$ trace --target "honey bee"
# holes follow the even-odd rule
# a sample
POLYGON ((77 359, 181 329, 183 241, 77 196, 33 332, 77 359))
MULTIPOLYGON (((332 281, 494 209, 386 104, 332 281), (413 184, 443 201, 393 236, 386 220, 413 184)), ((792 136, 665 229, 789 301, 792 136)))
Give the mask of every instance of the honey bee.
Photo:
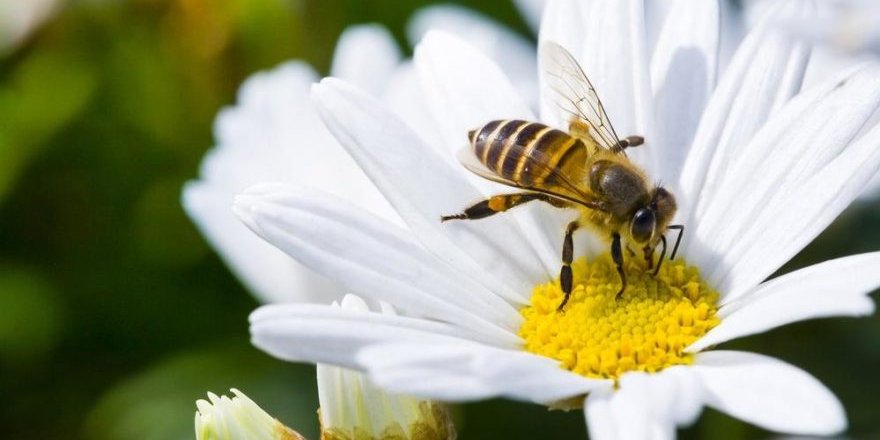
POLYGON ((540 123, 520 120, 493 120, 468 133, 470 146, 460 152, 459 159, 466 168, 483 178, 523 190, 518 192, 493 196, 466 208, 462 213, 442 216, 440 221, 481 219, 535 200, 561 208, 574 208, 580 211, 580 218, 568 224, 564 236, 560 284, 565 296, 557 310, 562 311, 572 292, 573 232, 587 225, 610 239, 610 251, 622 284, 615 298, 620 300, 627 285, 622 250, 627 249, 632 257, 637 254, 628 246, 633 245, 642 251, 648 267, 656 276, 666 255, 666 230, 675 229, 679 232, 670 258, 674 259, 685 226, 670 224, 676 212, 676 201, 672 194, 661 186, 650 184, 647 175, 627 158, 624 150, 644 144, 642 136, 631 136, 619 139, 594 88, 573 56, 560 45, 549 42, 542 45, 540 55, 546 81, 555 98, 560 115, 570 123, 567 132, 540 123), (654 268, 654 249, 662 243, 660 258, 654 268))

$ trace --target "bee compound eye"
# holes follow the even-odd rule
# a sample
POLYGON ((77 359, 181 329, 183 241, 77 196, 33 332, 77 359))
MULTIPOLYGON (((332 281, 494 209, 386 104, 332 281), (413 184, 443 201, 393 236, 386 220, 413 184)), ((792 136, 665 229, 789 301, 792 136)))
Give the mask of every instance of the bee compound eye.
POLYGON ((656 222, 656 217, 652 209, 646 208, 640 208, 633 217, 631 224, 631 234, 633 239, 640 243, 646 243, 651 239, 654 233, 656 222))

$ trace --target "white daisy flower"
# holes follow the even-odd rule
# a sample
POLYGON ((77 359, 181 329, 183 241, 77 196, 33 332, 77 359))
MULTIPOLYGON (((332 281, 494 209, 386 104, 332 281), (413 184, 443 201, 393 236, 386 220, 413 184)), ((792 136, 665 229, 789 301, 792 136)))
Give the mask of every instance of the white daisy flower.
MULTIPOLYGON (((333 366, 318 364, 317 369, 317 384, 320 406, 318 413, 322 440, 451 440, 457 437, 447 409, 440 404, 403 395, 389 394, 370 383, 364 375, 358 372, 333 366)), ((208 400, 198 400, 195 418, 196 439, 203 440, 304 440, 302 436, 268 414, 249 398, 238 390, 232 389, 233 398, 208 393, 208 400)), ((367 304, 354 295, 346 295, 341 302, 332 305, 353 314, 365 313, 369 310, 367 304)), ((396 315, 392 306, 385 304, 382 308, 381 314, 392 316, 396 315)))
MULTIPOLYGON (((321 438, 328 440, 352 440, 356 439, 371 440, 450 440, 456 438, 455 428, 444 405, 403 395, 389 394, 371 384, 363 374, 343 368, 319 364, 317 368, 318 388, 320 405, 319 416, 321 427, 321 438)), ((355 295, 346 295, 338 306, 355 314, 369 312, 368 305, 355 295)), ((381 314, 395 316, 394 308, 384 303, 381 314)))
MULTIPOLYGON (((253 75, 240 87, 237 105, 222 110, 215 123, 216 146, 205 156, 198 179, 187 184, 182 195, 182 203, 186 211, 235 274, 256 297, 264 302, 307 301, 328 304, 345 293, 340 286, 302 266, 259 238, 237 221, 229 208, 235 195, 257 182, 274 181, 317 186, 391 221, 403 224, 395 212, 319 120, 308 97, 310 86, 320 78, 313 68, 301 61, 291 61, 272 70, 253 75)), ((333 59, 332 75, 346 80, 379 97, 410 125, 423 132, 434 128, 426 109, 415 99, 418 82, 411 62, 403 60, 391 35, 381 26, 364 25, 351 27, 340 37, 333 59)), ((421 9, 411 20, 409 32, 414 39, 429 29, 460 29, 463 25, 480 35, 481 49, 506 66, 509 72, 517 72, 521 82, 534 90, 536 66, 534 46, 497 24, 464 8, 445 6, 421 9)))
MULTIPOLYGON (((875 307, 866 294, 880 284, 880 253, 856 255, 827 262, 764 281, 821 232, 856 196, 880 165, 880 130, 873 121, 880 102, 880 66, 865 64, 801 92, 810 46, 776 31, 773 20, 812 12, 812 2, 781 1, 756 23, 726 63, 719 3, 676 1, 665 12, 653 49, 645 37, 652 32, 641 1, 550 2, 542 21, 541 41, 559 41, 577 57, 599 91, 618 133, 645 135, 648 144, 630 154, 654 179, 662 179, 679 200, 678 220, 688 226, 680 259, 665 263, 657 278, 647 274, 638 259, 628 259, 629 288, 620 302, 613 299, 619 283, 604 247, 580 247, 588 253, 574 264, 575 290, 564 314, 555 312, 562 295, 556 280, 563 226, 574 214, 533 205, 478 221, 440 223, 438 219, 503 188, 477 181, 456 164, 452 153, 466 142, 466 132, 494 119, 536 119, 499 67, 465 43, 444 33, 429 33, 416 50, 415 65, 443 147, 397 117, 386 105, 344 81, 328 78, 313 88, 312 98, 324 122, 400 216, 406 226, 397 225, 322 190, 296 185, 258 185, 236 198, 235 212, 252 230, 296 260, 370 300, 392 302, 406 317, 312 305, 278 305, 262 307, 251 316, 253 343, 281 359, 325 363, 366 372, 370 380, 388 390, 440 400, 459 401, 501 396, 559 406, 583 406, 592 438, 672 438, 676 426, 692 423, 706 405, 766 429, 795 434, 832 434, 846 429, 844 410, 832 393, 808 373, 774 358, 747 352, 709 350, 717 344, 811 317, 866 315, 875 307)), ((548 96, 542 92, 542 121, 555 125, 548 96)))
POLYGON ((198 400, 196 404, 198 409, 195 415, 195 431, 197 440, 305 440, 302 436, 268 414, 248 397, 238 390, 231 390, 234 397, 218 396, 212 393, 208 393, 208 400, 198 400))

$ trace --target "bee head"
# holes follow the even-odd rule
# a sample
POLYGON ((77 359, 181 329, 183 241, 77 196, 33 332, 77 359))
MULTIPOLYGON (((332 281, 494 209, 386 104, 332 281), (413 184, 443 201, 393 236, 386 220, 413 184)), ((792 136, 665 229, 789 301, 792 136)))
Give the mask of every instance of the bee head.
POLYGON ((662 187, 657 187, 654 192, 650 202, 636 211, 630 223, 630 234, 633 240, 640 244, 651 244, 656 241, 666 228, 674 216, 676 209, 676 204, 674 196, 662 187))
POLYGON ((675 215, 677 208, 675 197, 668 191, 665 188, 658 186, 655 190, 651 204, 656 214, 658 227, 661 232, 664 232, 672 220, 675 215))

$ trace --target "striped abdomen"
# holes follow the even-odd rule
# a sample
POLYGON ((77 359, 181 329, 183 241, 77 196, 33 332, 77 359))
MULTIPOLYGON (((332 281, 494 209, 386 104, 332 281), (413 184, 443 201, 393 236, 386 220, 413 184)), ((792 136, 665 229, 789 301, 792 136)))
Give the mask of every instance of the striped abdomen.
POLYGON ((552 183, 554 171, 565 174, 565 170, 582 169, 586 158, 586 147, 581 140, 562 131, 539 123, 520 120, 494 120, 469 133, 471 145, 478 160, 490 170, 502 177, 525 186, 535 186, 552 183), (544 165, 537 168, 535 164, 544 165))

